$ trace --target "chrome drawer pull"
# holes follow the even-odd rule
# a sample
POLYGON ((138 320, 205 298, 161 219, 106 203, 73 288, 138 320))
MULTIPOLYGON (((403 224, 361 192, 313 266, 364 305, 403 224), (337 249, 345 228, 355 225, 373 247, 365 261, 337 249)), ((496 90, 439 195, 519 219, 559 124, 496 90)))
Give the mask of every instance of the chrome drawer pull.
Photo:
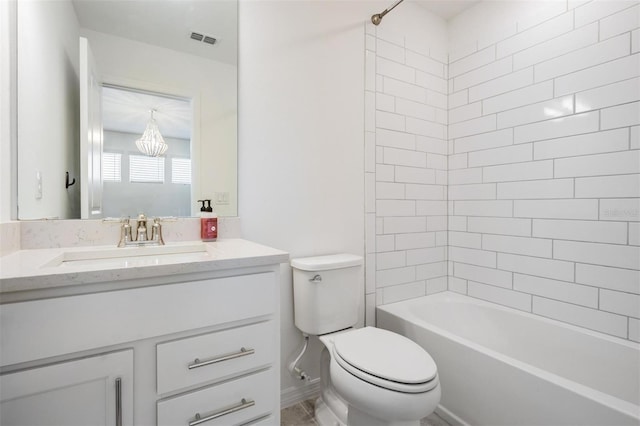
POLYGON ((193 369, 213 364, 245 356, 250 355, 255 353, 255 349, 247 349, 242 347, 239 352, 234 353, 215 358, 205 361, 200 361, 197 357, 193 363, 188 365, 188 369, 193 369))
POLYGON ((230 414, 237 412, 255 405, 255 401, 251 400, 247 400, 243 398, 239 404, 213 413, 205 417, 201 417, 200 413, 195 413, 195 419, 187 424, 190 426, 196 426, 208 421, 216 419, 224 416, 230 414))
POLYGON ((116 426, 122 426, 122 395, 121 378, 115 378, 115 395, 116 399, 115 412, 116 410, 115 422, 116 426))

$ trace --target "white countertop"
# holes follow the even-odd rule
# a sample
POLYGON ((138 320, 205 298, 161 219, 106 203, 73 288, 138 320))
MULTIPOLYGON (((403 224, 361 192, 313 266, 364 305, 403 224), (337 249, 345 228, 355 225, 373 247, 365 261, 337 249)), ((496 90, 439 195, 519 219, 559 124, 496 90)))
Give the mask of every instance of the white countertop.
MULTIPOLYGON (((101 262, 81 261, 60 262, 64 256, 82 256, 83 252, 102 250, 130 250, 113 246, 99 246, 20 250, 0 257, 0 293, 7 293, 91 284, 148 278, 190 273, 204 272, 278 264, 290 261, 288 253, 242 239, 221 239, 214 242, 203 243, 206 250, 192 255, 151 256, 143 257, 138 254, 132 262, 122 258, 101 262)), ((166 247, 200 244, 197 240, 193 242, 167 243, 166 247)))

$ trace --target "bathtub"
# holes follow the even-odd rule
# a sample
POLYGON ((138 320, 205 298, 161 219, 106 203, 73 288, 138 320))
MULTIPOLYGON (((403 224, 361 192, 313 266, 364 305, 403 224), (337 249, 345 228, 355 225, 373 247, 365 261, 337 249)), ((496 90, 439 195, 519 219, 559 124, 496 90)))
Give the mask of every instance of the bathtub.
POLYGON ((442 389, 442 399, 437 412, 453 423, 474 425, 640 425, 640 345, 609 336, 450 292, 437 294, 377 307, 377 326, 406 336, 423 346, 436 361, 442 389))

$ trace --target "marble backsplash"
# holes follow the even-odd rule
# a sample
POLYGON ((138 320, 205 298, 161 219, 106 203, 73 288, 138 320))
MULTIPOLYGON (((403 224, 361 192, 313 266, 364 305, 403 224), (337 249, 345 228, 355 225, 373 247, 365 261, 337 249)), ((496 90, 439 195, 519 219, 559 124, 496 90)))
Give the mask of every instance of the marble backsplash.
MULTIPOLYGON (((0 255, 4 255, 13 251, 21 249, 36 249, 66 247, 74 247, 100 245, 117 245, 120 237, 120 223, 116 221, 100 220, 41 220, 36 221, 27 221, 0 223, 0 255)), ((200 239, 200 218, 180 218, 173 221, 166 221, 162 223, 162 231, 165 242, 192 241, 200 239)), ((241 238, 240 221, 239 217, 224 217, 218 219, 219 233, 219 238, 241 238)))
POLYGON ((0 256, 2 256, 20 249, 20 222, 15 221, 13 222, 0 223, 0 256))

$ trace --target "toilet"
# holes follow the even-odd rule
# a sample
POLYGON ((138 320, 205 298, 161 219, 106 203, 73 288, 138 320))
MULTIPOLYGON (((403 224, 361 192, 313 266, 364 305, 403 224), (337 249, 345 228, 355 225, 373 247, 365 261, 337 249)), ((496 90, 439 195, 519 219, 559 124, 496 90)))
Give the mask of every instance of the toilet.
POLYGON ((332 255, 292 259, 291 264, 293 272, 295 326, 305 334, 317 336, 324 346, 321 356, 321 394, 316 402, 315 419, 322 426, 418 426, 421 419, 434 411, 440 400, 441 391, 435 363, 429 354, 420 346, 404 336, 385 330, 372 327, 352 328, 358 320, 359 294, 358 275, 363 262, 362 257, 349 254, 332 255))

